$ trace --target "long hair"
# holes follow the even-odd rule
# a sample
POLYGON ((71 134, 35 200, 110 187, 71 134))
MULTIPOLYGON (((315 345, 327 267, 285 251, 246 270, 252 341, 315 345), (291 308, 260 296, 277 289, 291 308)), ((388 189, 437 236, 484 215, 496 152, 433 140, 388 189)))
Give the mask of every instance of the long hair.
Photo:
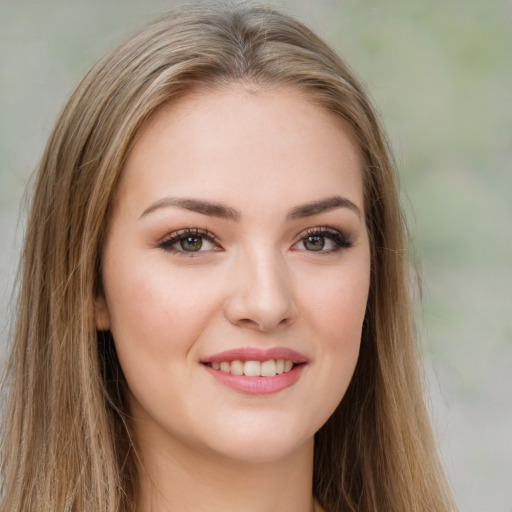
POLYGON ((100 287, 100 257, 113 196, 126 157, 142 124, 162 105, 193 90, 240 82, 260 87, 292 86, 301 90, 311 102, 343 120, 361 156, 366 218, 371 254, 371 283, 358 363, 348 391, 332 416, 315 436, 313 493, 327 512, 356 511, 442 512, 455 510, 438 458, 422 395, 419 367, 410 307, 408 265, 405 230, 399 205, 395 172, 388 147, 365 90, 344 63, 323 41, 295 19, 267 7, 202 5, 178 9, 153 23, 99 60, 80 83, 62 111, 42 157, 36 178, 22 255, 17 317, 8 370, 9 400, 5 414, 5 432, 2 445, 3 512, 127 512, 133 510, 137 469, 124 396, 124 381, 110 336, 95 331, 94 306, 100 287))

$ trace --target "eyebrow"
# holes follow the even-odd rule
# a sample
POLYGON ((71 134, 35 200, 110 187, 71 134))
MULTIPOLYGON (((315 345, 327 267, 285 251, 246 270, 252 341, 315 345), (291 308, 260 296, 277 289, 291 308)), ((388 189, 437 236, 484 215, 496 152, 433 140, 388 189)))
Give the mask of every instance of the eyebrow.
POLYGON ((166 197, 157 201, 150 206, 142 213, 141 217, 146 215, 157 209, 168 207, 179 207, 199 213, 210 216, 218 217, 230 220, 238 221, 241 217, 241 213, 237 210, 222 204, 203 200, 188 198, 179 198, 166 197))
MULTIPOLYGON (((141 218, 154 211, 161 208, 172 207, 178 207, 209 216, 217 217, 229 220, 238 221, 241 219, 242 215, 240 211, 224 204, 204 200, 188 198, 174 197, 165 197, 155 202, 151 205, 141 214, 141 218)), ((319 214, 337 208, 347 208, 355 212, 361 219, 361 212, 357 205, 348 199, 340 196, 333 196, 328 198, 304 204, 293 208, 287 215, 286 220, 291 221, 319 214)))
POLYGON ((361 218, 361 212, 357 205, 348 199, 337 195, 328 198, 298 206, 292 209, 287 216, 287 220, 295 220, 319 214, 337 208, 347 208, 351 210, 361 218))

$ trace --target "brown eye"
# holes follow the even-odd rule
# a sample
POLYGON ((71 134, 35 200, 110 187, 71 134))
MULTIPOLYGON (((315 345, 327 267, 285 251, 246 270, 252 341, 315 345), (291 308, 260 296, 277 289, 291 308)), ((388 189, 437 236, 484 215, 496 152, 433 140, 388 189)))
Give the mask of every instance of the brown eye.
POLYGON ((303 239, 303 243, 305 248, 310 251, 320 251, 324 248, 325 244, 325 238, 322 236, 316 235, 312 235, 314 236, 308 236, 303 239))
POLYGON ((190 236, 180 240, 179 244, 182 249, 187 252, 195 252, 199 251, 202 247, 203 241, 201 237, 194 237, 190 236))
POLYGON ((189 228, 172 233, 157 245, 166 251, 181 255, 194 256, 207 251, 213 251, 220 250, 219 246, 216 242, 216 236, 205 230, 193 229, 187 229, 189 228))
POLYGON ((296 244, 291 248, 294 250, 298 250, 310 252, 316 252, 320 254, 328 254, 351 248, 353 244, 350 238, 344 233, 336 229, 328 227, 319 227, 307 230, 296 244))

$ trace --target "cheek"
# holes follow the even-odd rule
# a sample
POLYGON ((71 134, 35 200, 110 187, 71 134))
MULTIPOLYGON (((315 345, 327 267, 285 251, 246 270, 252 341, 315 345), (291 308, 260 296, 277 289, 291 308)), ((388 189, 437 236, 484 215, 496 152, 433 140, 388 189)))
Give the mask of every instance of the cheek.
POLYGON ((328 385, 333 385, 333 389, 339 389, 344 392, 351 378, 358 358, 361 340, 362 329, 366 308, 367 295, 366 286, 360 290, 351 293, 343 292, 337 289, 330 294, 326 294, 322 306, 318 309, 315 323, 320 338, 318 344, 323 356, 323 370, 331 377, 327 381, 328 385))
POLYGON ((357 265, 353 265, 329 279, 322 280, 322 287, 314 287, 311 282, 308 290, 315 290, 315 293, 309 293, 307 302, 308 306, 303 308, 310 319, 309 323, 316 343, 315 359, 318 379, 315 388, 310 390, 308 399, 317 401, 317 410, 314 416, 315 428, 319 428, 329 417, 342 399, 351 380, 358 359, 369 288, 369 266, 364 258, 357 265))
POLYGON ((175 273, 166 272, 164 266, 144 265, 144 269, 134 266, 129 270, 120 265, 110 271, 106 289, 111 315, 111 330, 120 364, 130 391, 130 408, 132 413, 146 415, 145 411, 151 411, 152 416, 159 417, 161 404, 165 404, 172 409, 179 410, 179 400, 181 383, 190 381, 196 366, 193 359, 195 345, 214 310, 212 294, 197 283, 175 273))
POLYGON ((340 350, 346 345, 359 344, 361 336, 362 325, 366 309, 369 286, 369 267, 363 263, 322 281, 322 286, 315 287, 312 285, 308 287, 309 291, 314 290, 314 293, 308 293, 309 297, 303 301, 308 303, 307 309, 318 332, 322 334, 322 344, 334 351, 340 350))
POLYGON ((212 313, 213 292, 205 289, 200 284, 176 273, 166 272, 166 265, 134 264, 127 268, 120 261, 120 265, 112 265, 108 270, 108 278, 104 284, 110 316, 111 329, 120 359, 124 364, 136 364, 140 366, 145 363, 159 367, 172 365, 175 358, 166 356, 174 356, 187 352, 201 333, 203 322, 207 320, 212 313))

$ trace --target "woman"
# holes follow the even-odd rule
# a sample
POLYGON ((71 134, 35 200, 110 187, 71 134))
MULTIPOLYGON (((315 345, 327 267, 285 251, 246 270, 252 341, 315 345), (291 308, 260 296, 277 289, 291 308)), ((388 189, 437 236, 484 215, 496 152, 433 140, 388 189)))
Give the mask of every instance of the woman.
POLYGON ((3 444, 3 511, 138 511, 190 510, 397 511, 455 510, 437 456, 422 397, 409 306, 406 250, 394 174, 386 144, 365 92, 342 61, 320 40, 300 23, 269 8, 201 6, 183 8, 157 21, 109 53, 93 67, 65 106, 41 160, 24 244, 18 318, 9 367, 11 392, 3 444))

